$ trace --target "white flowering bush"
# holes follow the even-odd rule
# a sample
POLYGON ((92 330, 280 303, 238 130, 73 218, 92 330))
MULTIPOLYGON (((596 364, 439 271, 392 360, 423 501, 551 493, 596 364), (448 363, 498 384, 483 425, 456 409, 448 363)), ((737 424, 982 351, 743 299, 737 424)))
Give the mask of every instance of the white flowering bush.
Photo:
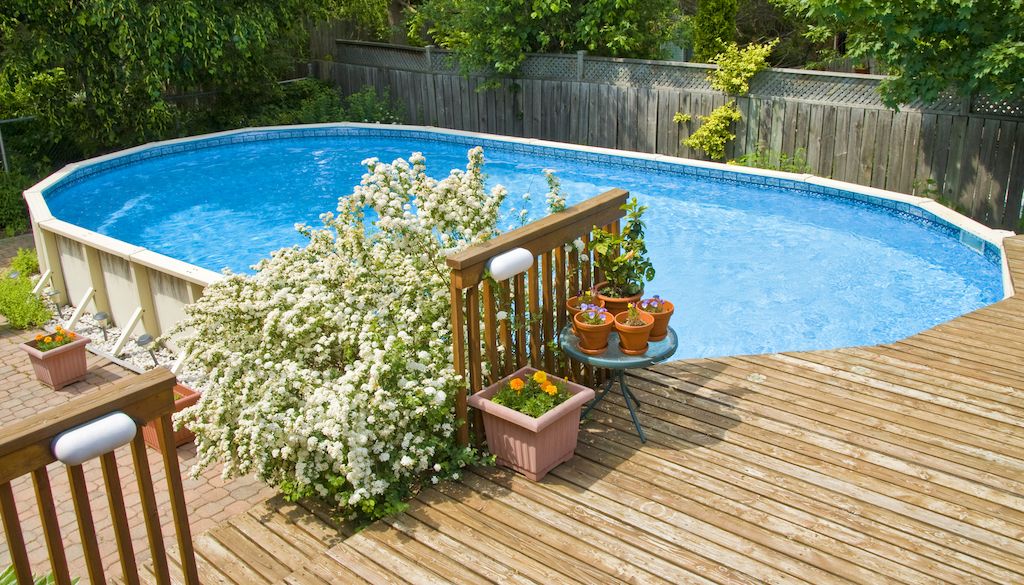
POLYGON ((369 169, 352 195, 340 198, 337 214, 324 214, 322 229, 298 226, 310 239, 308 246, 282 249, 257 265, 255 275, 230 275, 207 288, 174 333, 194 366, 207 373, 209 385, 199 403, 178 417, 197 434, 198 463, 193 473, 217 461, 224 462, 226 475, 254 473, 292 498, 315 496, 337 505, 349 516, 368 520, 396 512, 421 482, 450 477, 477 456, 470 450, 457 447, 453 397, 462 381, 452 367, 449 283, 445 255, 494 237, 504 188, 485 191, 480 147, 470 151, 466 171, 455 170, 441 182, 427 176, 422 154, 388 164, 372 159, 363 162, 369 169))

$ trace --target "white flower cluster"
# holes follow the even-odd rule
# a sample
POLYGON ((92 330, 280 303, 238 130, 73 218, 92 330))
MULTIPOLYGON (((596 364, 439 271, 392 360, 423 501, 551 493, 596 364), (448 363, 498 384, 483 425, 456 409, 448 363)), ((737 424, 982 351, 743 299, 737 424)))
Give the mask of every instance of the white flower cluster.
POLYGON ((487 194, 482 173, 483 152, 471 149, 466 171, 455 170, 441 182, 427 177, 421 153, 386 164, 373 159, 364 162, 369 170, 352 195, 339 199, 338 214, 324 214, 325 229, 300 228, 310 239, 308 246, 282 249, 257 265, 256 275, 230 275, 208 288, 177 329, 178 342, 189 352, 190 363, 207 372, 210 386, 199 403, 179 416, 197 435, 200 468, 221 460, 227 474, 255 473, 293 498, 314 495, 333 501, 350 514, 372 519, 394 511, 419 481, 453 475, 473 454, 455 445, 454 397, 461 380, 452 367, 449 282, 445 255, 495 236, 499 207, 507 192, 499 186, 487 194))
POLYGON ((550 213, 554 214, 565 210, 567 206, 566 200, 561 191, 561 186, 560 181, 555 174, 556 171, 552 169, 544 169, 543 172, 548 183, 549 191, 545 195, 546 204, 550 213))

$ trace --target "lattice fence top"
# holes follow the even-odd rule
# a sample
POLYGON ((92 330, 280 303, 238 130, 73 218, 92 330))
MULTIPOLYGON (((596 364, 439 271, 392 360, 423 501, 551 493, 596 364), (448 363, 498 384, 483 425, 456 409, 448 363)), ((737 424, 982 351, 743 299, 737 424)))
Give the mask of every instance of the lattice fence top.
MULTIPOLYGON (((714 91, 707 79, 708 71, 715 67, 705 64, 596 57, 579 54, 529 54, 522 63, 519 77, 529 79, 587 82, 635 87, 660 87, 696 91, 714 91)), ((881 77, 844 73, 809 71, 790 69, 768 69, 758 74, 751 82, 751 96, 765 98, 780 98, 866 108, 886 108, 878 92, 881 77)), ((338 40, 338 60, 345 63, 421 72, 455 73, 460 70, 452 52, 433 48, 418 48, 366 42, 338 40)), ((1024 103, 992 100, 984 96, 974 96, 969 103, 969 113, 994 116, 1024 117, 1024 103)), ((905 105, 903 109, 952 114, 965 113, 965 101, 953 92, 947 92, 931 105, 918 102, 905 105)))

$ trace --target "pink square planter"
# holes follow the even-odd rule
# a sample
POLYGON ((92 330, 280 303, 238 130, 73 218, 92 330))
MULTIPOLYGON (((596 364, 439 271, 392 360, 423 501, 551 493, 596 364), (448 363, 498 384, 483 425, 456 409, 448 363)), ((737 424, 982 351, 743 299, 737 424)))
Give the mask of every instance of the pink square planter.
POLYGON ((549 379, 563 382, 572 396, 565 402, 538 418, 532 417, 495 403, 490 400, 508 381, 515 377, 527 377, 538 371, 534 368, 524 367, 481 391, 468 397, 468 404, 482 412, 488 448, 496 457, 499 464, 512 468, 533 481, 540 481, 551 469, 573 457, 577 442, 582 406, 592 400, 595 395, 592 389, 549 375, 549 379))
POLYGON ((36 376, 40 382, 56 390, 85 378, 87 372, 86 351, 86 345, 90 342, 89 338, 79 336, 75 341, 44 352, 37 350, 35 339, 19 346, 28 354, 36 376))
MULTIPOLYGON (((177 413, 197 403, 201 395, 191 388, 180 384, 176 384, 173 391, 177 397, 174 402, 174 412, 177 413)), ((155 421, 149 421, 141 428, 144 441, 148 445, 156 450, 160 450, 159 436, 155 421)), ((172 432, 174 446, 175 448, 188 443, 195 439, 194 433, 185 426, 172 432)))

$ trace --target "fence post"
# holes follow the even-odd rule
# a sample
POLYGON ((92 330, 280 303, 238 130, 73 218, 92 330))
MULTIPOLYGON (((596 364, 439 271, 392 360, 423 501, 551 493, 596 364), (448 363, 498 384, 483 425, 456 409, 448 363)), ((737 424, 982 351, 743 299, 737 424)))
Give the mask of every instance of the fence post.
POLYGON ((426 66, 425 71, 429 72, 433 70, 432 62, 432 55, 434 47, 433 45, 426 45, 425 50, 426 66))
POLYGON ((588 52, 584 50, 580 50, 575 54, 577 55, 576 64, 576 80, 581 81, 583 80, 585 57, 588 52))

